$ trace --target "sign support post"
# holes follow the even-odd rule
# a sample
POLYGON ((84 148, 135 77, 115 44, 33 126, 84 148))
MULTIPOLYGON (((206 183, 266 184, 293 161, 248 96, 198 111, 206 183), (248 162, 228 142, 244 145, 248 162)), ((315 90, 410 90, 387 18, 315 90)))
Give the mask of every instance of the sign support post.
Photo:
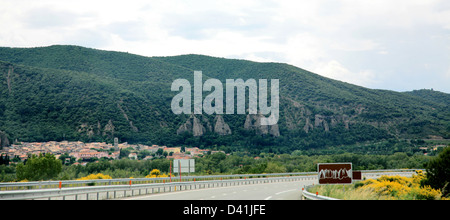
POLYGON ((178 160, 178 164, 180 179, 180 183, 181 181, 181 174, 182 176, 181 171, 181 164, 180 160, 178 160))
POLYGON ((172 161, 170 161, 170 166, 169 170, 170 174, 170 181, 171 183, 172 171, 172 161))

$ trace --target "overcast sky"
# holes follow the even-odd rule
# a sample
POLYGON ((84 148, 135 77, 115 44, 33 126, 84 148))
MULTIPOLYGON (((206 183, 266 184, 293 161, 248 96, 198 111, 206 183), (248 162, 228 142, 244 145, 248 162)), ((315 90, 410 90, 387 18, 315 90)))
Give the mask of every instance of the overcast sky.
POLYGON ((0 46, 13 47, 31 47, 61 44, 78 45, 93 48, 127 52, 147 56, 168 56, 186 54, 201 54, 219 57, 288 63, 327 77, 371 88, 404 91, 427 88, 450 93, 450 0, 294 0, 290 1, 276 0, 223 0, 182 0, 110 1, 80 0, 75 1, 57 0, 0 0, 0 46))

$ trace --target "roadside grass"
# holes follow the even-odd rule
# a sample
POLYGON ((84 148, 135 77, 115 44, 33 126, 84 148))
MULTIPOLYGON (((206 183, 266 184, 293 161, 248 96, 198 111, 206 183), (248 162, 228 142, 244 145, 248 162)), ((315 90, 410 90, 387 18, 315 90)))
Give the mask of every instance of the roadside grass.
POLYGON ((369 188, 359 189, 355 188, 355 184, 351 184, 349 185, 317 185, 309 189, 310 192, 319 192, 320 195, 338 199, 345 200, 389 200, 389 197, 380 195, 374 192, 374 190, 369 188))

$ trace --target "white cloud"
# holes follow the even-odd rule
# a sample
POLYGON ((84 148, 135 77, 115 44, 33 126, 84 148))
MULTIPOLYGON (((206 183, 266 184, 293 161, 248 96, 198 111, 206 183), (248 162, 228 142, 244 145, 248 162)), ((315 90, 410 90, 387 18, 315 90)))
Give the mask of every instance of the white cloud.
MULTIPOLYGON (((263 0, 220 0, 216 1, 198 0, 189 1, 177 0, 159 0, 99 1, 83 0, 75 1, 53 0, 18 0, 2 2, 0 9, 0 46, 24 47, 41 46, 56 44, 75 44, 102 49, 123 51, 148 56, 165 56, 195 53, 223 57, 288 63, 335 79, 366 86, 383 84, 383 79, 389 78, 388 74, 397 74, 400 79, 408 74, 428 71, 423 65, 428 62, 434 69, 426 74, 435 77, 448 76, 447 66, 450 55, 450 45, 448 40, 450 25, 450 2, 445 0, 366 0, 263 0), (430 39, 430 35, 438 37, 430 39)), ((436 81, 442 85, 436 87, 446 88, 445 79, 436 81)), ((418 80, 409 83, 420 88, 422 82, 418 80)), ((388 89, 402 89, 390 82, 388 89)))
POLYGON ((317 64, 317 67, 313 71, 317 73, 326 77, 335 79, 349 83, 363 86, 370 87, 377 81, 373 72, 369 70, 364 70, 357 72, 352 72, 336 60, 331 61, 326 63, 317 64))
POLYGON ((445 78, 449 80, 450 80, 450 66, 449 66, 447 71, 445 75, 445 78))
POLYGON ((332 49, 343 51, 363 51, 374 50, 378 48, 379 44, 370 39, 355 39, 351 40, 334 42, 331 46, 332 49))

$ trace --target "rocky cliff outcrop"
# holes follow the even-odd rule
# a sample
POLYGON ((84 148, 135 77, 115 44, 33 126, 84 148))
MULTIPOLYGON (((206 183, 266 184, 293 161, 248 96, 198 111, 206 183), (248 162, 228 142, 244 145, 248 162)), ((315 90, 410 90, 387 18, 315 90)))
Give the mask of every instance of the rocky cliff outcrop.
POLYGON ((14 67, 12 66, 10 66, 8 72, 7 79, 7 83, 9 94, 11 94, 11 77, 13 76, 11 76, 14 72, 14 67))
POLYGON ((320 127, 324 128, 325 131, 329 131, 329 126, 327 121, 327 117, 325 116, 321 116, 323 115, 316 114, 315 117, 315 122, 314 127, 316 128, 320 127))
POLYGON ((115 127, 113 124, 112 119, 111 121, 110 119, 106 125, 102 127, 101 123, 99 122, 95 125, 84 123, 79 126, 77 131, 81 134, 88 136, 90 138, 96 135, 108 136, 108 137, 112 138, 114 137, 115 127))
POLYGON ((274 135, 272 136, 279 137, 280 135, 280 133, 278 124, 273 125, 269 126, 269 134, 274 135))
MULTIPOLYGON (((187 132, 193 134, 193 136, 203 136, 206 132, 207 131, 205 127, 203 126, 202 121, 193 114, 191 114, 191 115, 187 121, 177 129, 177 134, 181 134, 185 132, 187 132)), ((205 121, 206 122, 204 118, 203 121, 205 121)), ((207 124, 210 122, 206 123, 207 124)))
POLYGON ((258 134, 261 135, 265 135, 269 134, 276 137, 280 136, 280 134, 278 124, 267 126, 269 125, 261 125, 261 118, 264 117, 260 114, 252 115, 253 114, 248 114, 245 121, 244 125, 244 129, 249 130, 255 131, 257 135, 258 134))
POLYGON ((177 135, 187 132, 193 135, 194 136, 202 136, 208 132, 214 132, 220 135, 228 135, 232 134, 232 131, 230 127, 225 121, 222 115, 217 115, 214 120, 214 125, 213 127, 208 118, 208 117, 201 115, 197 115, 191 114, 188 120, 177 129, 177 135))
MULTIPOLYGON (((191 114, 188 120, 177 129, 177 135, 187 132, 195 136, 203 136, 207 132, 214 132, 220 135, 231 135, 232 131, 231 127, 226 123, 222 115, 217 115, 214 120, 214 127, 212 127, 210 122, 208 118, 202 115, 198 116, 198 115, 191 114)), ((280 136, 280 133, 278 124, 273 125, 269 126, 265 125, 261 125, 260 120, 261 122, 262 115, 258 114, 259 115, 247 115, 244 125, 244 129, 254 131, 259 135, 271 135, 276 137, 280 136)))
POLYGON ((307 133, 309 133, 309 131, 314 129, 314 127, 311 123, 311 120, 308 118, 306 118, 305 127, 304 125, 303 130, 307 133))
MULTIPOLYGON (((134 132, 138 132, 140 130, 135 126, 134 126, 132 121, 129 118, 121 104, 122 102, 123 104, 123 100, 120 100, 117 104, 118 107, 126 121, 128 122, 131 128, 134 132)), ((129 110, 126 108, 125 106, 126 110, 129 110)))
POLYGON ((225 122, 222 116, 223 115, 217 115, 215 119, 216 122, 214 128, 214 132, 220 135, 228 135, 232 134, 232 132, 228 124, 226 123, 225 122))
POLYGON ((0 132, 0 150, 3 147, 9 146, 10 144, 7 136, 6 133, 5 133, 1 131, 0 132))
POLYGON ((303 129, 307 133, 308 133, 315 129, 327 132, 334 127, 343 126, 346 130, 350 129, 350 125, 365 109, 362 105, 354 106, 324 105, 308 106, 287 97, 282 97, 286 104, 282 110, 285 121, 284 120, 287 130, 291 130, 303 129), (313 113, 318 110, 321 110, 327 113, 313 113))
POLYGON ((112 120, 109 120, 107 124, 106 124, 104 128, 103 133, 104 136, 109 135, 111 138, 114 137, 114 131, 115 127, 112 122, 112 120))

